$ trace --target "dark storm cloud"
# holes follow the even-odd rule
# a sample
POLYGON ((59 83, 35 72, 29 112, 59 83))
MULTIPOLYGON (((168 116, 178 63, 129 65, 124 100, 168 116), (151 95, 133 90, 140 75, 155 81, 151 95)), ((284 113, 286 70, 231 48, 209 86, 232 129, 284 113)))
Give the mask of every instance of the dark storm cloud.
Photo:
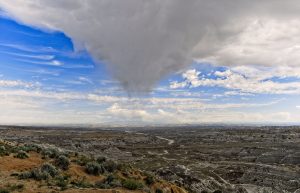
POLYGON ((162 77, 182 69, 191 64, 193 60, 205 61, 225 65, 246 65, 250 64, 271 65, 299 65, 300 58, 299 54, 300 36, 299 22, 300 4, 298 0, 207 0, 104 0, 0 0, 0 6, 19 20, 28 24, 40 27, 63 31, 72 38, 78 47, 84 46, 92 55, 95 60, 105 61, 112 74, 124 87, 127 91, 134 92, 149 91, 162 77))

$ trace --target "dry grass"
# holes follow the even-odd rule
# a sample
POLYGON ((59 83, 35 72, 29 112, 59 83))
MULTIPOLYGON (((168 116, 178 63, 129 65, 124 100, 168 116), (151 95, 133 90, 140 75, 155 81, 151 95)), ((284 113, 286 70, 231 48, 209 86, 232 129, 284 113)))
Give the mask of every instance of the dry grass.
POLYGON ((13 155, 0 157, 0 171, 9 171, 16 172, 25 170, 29 170, 35 167, 37 167, 41 165, 44 161, 39 154, 32 152, 31 154, 30 152, 30 157, 26 159, 20 159, 14 158, 14 156, 13 155))

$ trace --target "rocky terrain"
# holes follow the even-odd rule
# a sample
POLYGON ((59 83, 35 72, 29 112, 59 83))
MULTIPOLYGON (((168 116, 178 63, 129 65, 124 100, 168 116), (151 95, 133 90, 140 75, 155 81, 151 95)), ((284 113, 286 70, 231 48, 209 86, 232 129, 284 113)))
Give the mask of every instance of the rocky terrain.
POLYGON ((103 156, 117 162, 127 163, 140 170, 146 171, 167 181, 175 183, 191 192, 204 193, 220 192, 227 193, 295 193, 300 192, 300 127, 246 127, 238 126, 230 127, 197 126, 193 127, 175 127, 121 128, 43 128, 21 127, 1 127, 0 136, 3 140, 14 141, 21 143, 33 143, 43 145, 59 147, 71 151, 87 154, 91 156, 103 156))

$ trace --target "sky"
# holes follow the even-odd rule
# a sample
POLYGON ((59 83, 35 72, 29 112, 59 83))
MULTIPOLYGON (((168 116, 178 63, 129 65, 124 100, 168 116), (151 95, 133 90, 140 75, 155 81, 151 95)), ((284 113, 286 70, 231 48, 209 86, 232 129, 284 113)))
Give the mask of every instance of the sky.
POLYGON ((275 0, 271 7, 268 0, 254 1, 249 5, 246 0, 232 5, 233 0, 228 0, 214 4, 207 0, 191 1, 190 5, 176 0, 163 3, 129 0, 125 3, 109 3, 105 0, 94 1, 90 0, 82 1, 58 1, 42 0, 36 1, 0 0, 0 124, 49 125, 81 124, 100 125, 205 124, 300 124, 300 17, 299 13, 300 3, 290 0, 283 4, 275 0), (215 14, 211 13, 208 8, 213 10, 215 14))

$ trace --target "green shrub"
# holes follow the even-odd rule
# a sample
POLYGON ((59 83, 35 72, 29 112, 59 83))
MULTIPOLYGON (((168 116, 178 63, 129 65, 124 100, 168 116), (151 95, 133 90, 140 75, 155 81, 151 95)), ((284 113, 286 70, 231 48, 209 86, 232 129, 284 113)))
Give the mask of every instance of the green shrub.
POLYGON ((110 189, 111 188, 110 185, 100 181, 95 182, 95 185, 93 185, 97 188, 104 189, 110 189))
POLYGON ((112 175, 108 175, 104 181, 104 183, 110 186, 110 188, 121 187, 122 185, 121 181, 116 177, 112 175))
POLYGON ((159 189, 158 187, 155 192, 156 193, 163 193, 163 190, 159 189))
POLYGON ((108 175, 105 180, 105 183, 109 184, 115 180, 115 177, 112 175, 108 175))
POLYGON ((212 193, 222 193, 222 191, 220 190, 216 190, 212 193))
POLYGON ((42 151, 43 158, 56 158, 60 155, 59 154, 58 150, 54 149, 46 149, 42 151))
POLYGON ((0 193, 10 193, 8 190, 4 189, 0 189, 0 193))
POLYGON ((9 184, 7 187, 7 190, 14 192, 15 191, 22 191, 24 188, 24 184, 12 184, 14 185, 9 184))
POLYGON ((24 159, 29 158, 29 156, 25 151, 21 150, 19 150, 17 154, 14 156, 15 158, 24 159))
POLYGON ((50 157, 51 151, 47 150, 43 150, 41 153, 42 157, 42 159, 45 159, 50 157))
POLYGON ((18 184, 13 186, 14 188, 14 190, 18 190, 19 191, 24 189, 25 185, 23 184, 18 184))
POLYGON ((34 152, 40 153, 42 149, 41 147, 35 144, 25 144, 25 145, 17 147, 18 150, 21 150, 27 152, 33 151, 34 152))
POLYGON ((122 184, 120 180, 114 176, 113 175, 109 175, 109 177, 108 175, 104 181, 99 181, 95 183, 95 187, 103 189, 107 189, 119 187, 122 187, 122 184))
POLYGON ((19 179, 30 179, 30 178, 38 181, 45 180, 49 179, 50 178, 50 174, 46 172, 42 172, 41 169, 33 169, 33 170, 21 173, 19 176, 19 179))
POLYGON ((62 189, 60 190, 66 190, 68 186, 69 182, 69 176, 59 176, 55 178, 56 183, 54 183, 62 189))
POLYGON ((134 190, 139 189, 143 187, 143 184, 135 180, 131 179, 126 179, 128 180, 124 180, 122 183, 122 185, 125 189, 126 188, 130 190, 134 190))
POLYGON ((18 175, 19 179, 28 179, 32 177, 31 171, 26 171, 28 172, 24 172, 18 175))
POLYGON ((103 164, 104 169, 107 171, 111 173, 118 169, 118 164, 117 164, 113 161, 110 160, 104 163, 103 164))
POLYGON ((85 168, 87 173, 93 175, 99 175, 104 173, 105 171, 104 167, 96 162, 91 162, 87 163, 85 168))
POLYGON ((6 150, 8 149, 4 146, 0 146, 0 156, 8 156, 10 154, 9 150, 6 150))
POLYGON ((131 171, 132 168, 129 164, 125 163, 118 163, 118 165, 117 169, 120 171, 124 172, 131 171))
POLYGON ((84 155, 81 155, 76 161, 77 164, 81 166, 86 166, 87 163, 94 161, 93 159, 88 157, 84 155))
POLYGON ((38 181, 45 180, 49 179, 50 178, 50 174, 46 172, 43 172, 39 169, 35 169, 31 171, 31 178, 32 178, 38 181))
POLYGON ((58 156, 55 162, 56 166, 62 169, 63 170, 68 170, 69 168, 70 163, 69 159, 65 156, 64 155, 60 155, 59 158, 58 156))
POLYGON ((57 169, 53 165, 49 163, 46 163, 42 165, 41 168, 41 172, 49 173, 48 174, 52 177, 56 177, 54 176, 58 175, 58 173, 57 169))
POLYGON ((101 164, 105 162, 106 161, 106 157, 98 157, 96 160, 97 163, 101 164))
POLYGON ((6 150, 5 146, 0 146, 0 152, 3 152, 1 151, 5 152, 6 150))
POLYGON ((79 188, 89 188, 93 187, 93 185, 86 181, 86 177, 85 177, 81 178, 82 179, 72 181, 71 184, 79 188))
POLYGON ((57 158, 59 155, 59 151, 56 149, 50 149, 51 154, 50 155, 49 157, 52 158, 57 158))
POLYGON ((154 182, 154 177, 148 174, 146 178, 145 179, 146 184, 148 185, 152 185, 154 182))
POLYGON ((121 182, 119 179, 116 179, 111 182, 109 183, 111 184, 109 184, 111 188, 122 187, 122 183, 121 182))
POLYGON ((67 150, 62 154, 69 158, 72 156, 73 156, 76 154, 72 151, 67 150))

